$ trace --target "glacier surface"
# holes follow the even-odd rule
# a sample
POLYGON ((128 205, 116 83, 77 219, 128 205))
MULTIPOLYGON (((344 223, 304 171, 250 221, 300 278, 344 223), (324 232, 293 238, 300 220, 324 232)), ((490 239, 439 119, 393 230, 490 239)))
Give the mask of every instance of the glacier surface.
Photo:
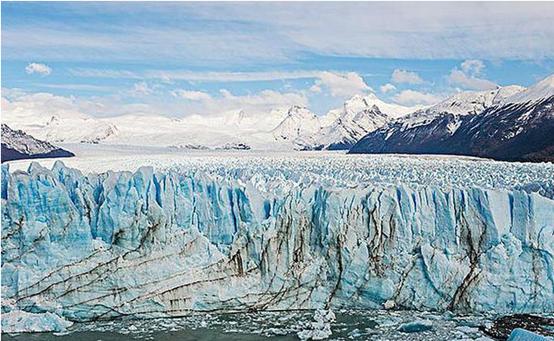
POLYGON ((187 315, 192 312, 349 308, 374 309, 389 308, 467 312, 554 312, 554 233, 553 166, 458 160, 350 157, 339 155, 329 158, 187 158, 166 167, 142 167, 135 171, 82 172, 57 161, 50 170, 32 162, 27 171, 10 170, 10 165, 2 165, 2 308, 4 313, 54 314, 68 321, 87 321, 120 317, 159 317, 187 315))

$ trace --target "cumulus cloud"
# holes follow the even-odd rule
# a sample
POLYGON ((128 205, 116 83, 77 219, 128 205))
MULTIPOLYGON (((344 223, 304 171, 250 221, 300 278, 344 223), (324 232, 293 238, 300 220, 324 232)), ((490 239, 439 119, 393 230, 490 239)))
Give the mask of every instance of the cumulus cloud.
POLYGON ((386 84, 381 86, 380 89, 382 93, 387 93, 392 92, 396 90, 396 87, 392 84, 388 83, 386 84))
POLYGON ((30 63, 26 66, 25 70, 27 74, 33 74, 35 73, 40 74, 45 76, 50 74, 52 70, 51 68, 44 64, 38 63, 30 63))
POLYGON ((392 82, 400 84, 400 83, 415 84, 420 84, 424 82, 422 78, 415 72, 407 71, 408 70, 395 69, 392 74, 391 78, 392 82))
POLYGON ((331 95, 335 97, 344 97, 362 93, 369 91, 374 91, 365 82, 361 76, 354 72, 349 72, 344 74, 325 71, 318 74, 318 78, 310 89, 313 92, 321 92, 323 87, 324 88, 328 89, 331 95))
POLYGON ((495 88, 499 85, 491 81, 480 77, 485 65, 481 60, 466 60, 460 64, 461 70, 457 68, 452 69, 447 79, 451 85, 465 89, 472 90, 486 90, 495 88))
POLYGON ((416 105, 427 105, 434 104, 440 101, 442 99, 438 96, 430 93, 426 93, 408 89, 409 90, 404 90, 398 94, 393 97, 393 100, 398 103, 409 106, 416 105))
POLYGON ((181 89, 177 89, 172 92, 173 96, 182 98, 193 101, 206 101, 212 99, 212 97, 207 93, 199 91, 185 90, 181 89))
POLYGON ((466 60, 460 64, 461 68, 464 73, 474 75, 479 75, 481 72, 485 67, 485 64, 480 60, 473 59, 469 60, 466 60))
POLYGON ((448 76, 448 80, 451 85, 460 87, 465 89, 474 90, 485 90, 497 88, 497 84, 491 81, 484 79, 468 75, 462 71, 456 69, 451 71, 450 75, 448 76))

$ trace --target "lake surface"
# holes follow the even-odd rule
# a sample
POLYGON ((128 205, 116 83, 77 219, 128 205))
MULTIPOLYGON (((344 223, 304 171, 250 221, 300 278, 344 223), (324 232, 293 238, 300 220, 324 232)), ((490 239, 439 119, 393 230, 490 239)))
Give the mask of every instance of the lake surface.
MULTIPOLYGON (((75 324, 65 333, 54 333, 3 335, 2 340, 60 341, 67 340, 89 341, 154 340, 166 341, 183 340, 257 340, 269 338, 276 340, 298 340, 297 332, 312 328, 313 312, 303 311, 301 312, 270 312, 223 314, 198 314, 182 318, 139 320, 123 320, 75 324)), ((331 325, 331 340, 484 340, 491 340, 478 327, 490 325, 494 319, 490 316, 457 316, 450 314, 438 314, 408 311, 356 311, 342 310, 336 312, 336 320, 331 325), (401 331, 406 325, 415 321, 426 327, 407 333, 401 331)))

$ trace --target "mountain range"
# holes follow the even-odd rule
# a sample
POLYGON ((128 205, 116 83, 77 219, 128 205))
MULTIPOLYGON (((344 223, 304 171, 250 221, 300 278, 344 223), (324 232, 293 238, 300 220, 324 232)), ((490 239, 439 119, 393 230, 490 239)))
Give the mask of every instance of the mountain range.
POLYGON ((357 95, 346 101, 342 107, 329 111, 325 116, 318 116, 305 107, 298 106, 276 109, 264 114, 252 113, 238 110, 210 116, 192 115, 182 118, 173 118, 164 116, 128 115, 114 117, 100 118, 73 111, 39 112, 33 107, 26 107, 3 115, 3 121, 36 137, 54 143, 98 143, 143 146, 141 145, 199 149, 220 149, 224 146, 237 145, 247 146, 253 149, 278 150, 348 149, 366 134, 380 127, 389 121, 418 109, 383 102, 372 94, 364 96, 357 95))
POLYGON ((554 161, 554 76, 550 76, 527 89, 515 86, 505 87, 483 92, 469 92, 456 95, 432 107, 415 112, 401 119, 393 121, 369 133, 361 139, 350 149, 349 153, 390 153, 467 155, 511 161, 554 161))
POLYGON ((49 143, 90 143, 161 146, 184 149, 328 150, 348 150, 352 153, 427 153, 471 155, 505 160, 550 161, 554 154, 554 120, 553 116, 554 74, 530 87, 508 86, 485 91, 470 91, 460 92, 434 105, 426 107, 407 107, 382 101, 375 94, 357 95, 345 101, 342 107, 331 110, 323 116, 318 116, 305 107, 295 106, 273 110, 265 114, 256 114, 238 110, 210 116, 193 115, 182 118, 146 115, 128 115, 104 118, 99 118, 80 113, 63 111, 43 114, 24 109, 3 115, 3 121, 49 143))

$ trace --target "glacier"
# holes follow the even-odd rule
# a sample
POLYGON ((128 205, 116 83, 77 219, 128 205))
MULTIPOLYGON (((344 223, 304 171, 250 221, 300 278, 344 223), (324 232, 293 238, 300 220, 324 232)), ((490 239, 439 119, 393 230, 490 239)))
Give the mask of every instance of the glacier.
POLYGON ((165 168, 146 166, 133 171, 82 172, 57 160, 49 170, 34 161, 27 170, 11 170, 9 164, 2 166, 2 313, 54 314, 68 321, 78 322, 127 317, 141 318, 183 316, 193 312, 225 312, 306 309, 412 309, 429 311, 527 313, 554 312, 554 166, 481 162, 396 160, 394 166, 385 158, 372 165, 367 158, 340 155, 330 161, 319 159, 240 160, 202 159, 165 168), (459 172, 458 178, 435 172, 431 165, 444 162, 459 172), (444 184, 445 178, 454 179, 454 183, 444 184))

